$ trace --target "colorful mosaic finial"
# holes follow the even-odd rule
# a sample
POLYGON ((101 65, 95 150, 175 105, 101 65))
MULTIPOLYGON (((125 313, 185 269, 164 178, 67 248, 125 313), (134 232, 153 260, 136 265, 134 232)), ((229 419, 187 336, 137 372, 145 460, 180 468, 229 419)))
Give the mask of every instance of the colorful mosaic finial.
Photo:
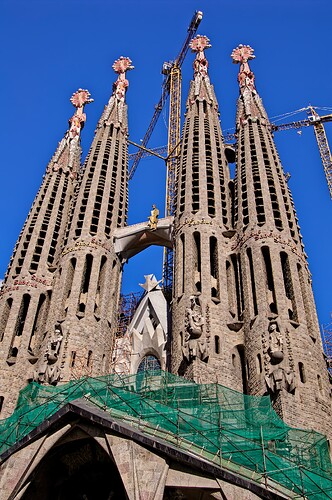
POLYGON ((121 56, 120 58, 116 60, 112 66, 113 70, 117 73, 119 74, 124 73, 127 71, 134 69, 134 66, 132 66, 132 61, 127 57, 121 56))
POLYGON ((209 38, 201 35, 197 35, 194 39, 192 39, 189 45, 192 52, 196 52, 196 56, 195 60, 193 64, 195 77, 199 75, 206 78, 208 71, 208 62, 204 54, 204 50, 211 47, 209 38))
POLYGON ((83 127, 86 120, 86 116, 83 110, 85 105, 93 102, 89 91, 84 89, 78 89, 72 96, 70 99, 71 102, 76 109, 76 111, 72 118, 69 120, 70 126, 69 135, 69 139, 73 139, 80 134, 80 132, 83 127))
POLYGON ((113 92, 116 97, 119 101, 124 102, 125 96, 126 91, 129 85, 129 83, 126 77, 126 71, 132 70, 134 67, 130 58, 121 56, 120 58, 115 61, 112 67, 114 71, 118 74, 118 78, 113 86, 113 92))
POLYGON ((254 49, 248 45, 244 45, 240 44, 238 47, 233 50, 231 56, 233 60, 233 63, 237 64, 238 63, 244 63, 255 58, 256 57, 252 54, 254 53, 254 49))
POLYGON ((193 39, 192 39, 189 45, 190 49, 191 47, 192 52, 202 52, 206 49, 210 48, 211 46, 210 41, 208 37, 203 35, 198 35, 193 39))
POLYGON ((254 73, 250 69, 248 61, 255 58, 254 54, 254 50, 248 45, 244 45, 240 44, 238 47, 233 50, 231 56, 234 64, 240 64, 238 79, 241 91, 246 88, 255 93, 256 91, 254 82, 255 78, 254 73))
POLYGON ((86 104, 93 102, 93 100, 89 91, 85 89, 79 89, 71 96, 70 100, 74 107, 79 108, 81 108, 86 104))

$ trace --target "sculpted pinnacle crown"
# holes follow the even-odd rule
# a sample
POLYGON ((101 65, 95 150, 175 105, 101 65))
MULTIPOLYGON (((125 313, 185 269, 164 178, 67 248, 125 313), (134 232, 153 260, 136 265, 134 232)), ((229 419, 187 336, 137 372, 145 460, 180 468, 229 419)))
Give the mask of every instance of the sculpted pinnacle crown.
POLYGON ((255 55, 253 55, 254 51, 254 49, 248 45, 244 45, 240 44, 238 47, 233 50, 231 56, 233 60, 233 63, 237 64, 246 62, 255 58, 255 55))
POLYGON ((116 60, 112 66, 113 70, 117 73, 119 74, 124 73, 127 71, 134 69, 134 66, 132 66, 132 62, 130 58, 122 56, 120 58, 116 60))
POLYGON ((204 35, 197 35, 196 37, 192 39, 189 45, 193 53, 194 52, 201 52, 211 47, 210 41, 208 37, 204 35))
POLYGON ((74 107, 79 108, 81 108, 86 104, 93 102, 93 100, 89 91, 85 89, 80 88, 74 93, 70 99, 70 100, 74 107))

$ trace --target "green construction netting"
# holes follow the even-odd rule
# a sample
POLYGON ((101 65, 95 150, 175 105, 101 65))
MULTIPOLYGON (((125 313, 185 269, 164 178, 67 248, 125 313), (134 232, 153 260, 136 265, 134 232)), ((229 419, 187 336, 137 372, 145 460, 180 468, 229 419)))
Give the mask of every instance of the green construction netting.
POLYGON ((31 383, 21 391, 16 409, 10 417, 0 421, 0 453, 2 453, 52 415, 68 402, 81 398, 85 398, 117 419, 133 426, 143 432, 168 442, 177 447, 259 483, 282 491, 286 488, 289 498, 332 499, 332 469, 326 437, 316 432, 292 428, 285 424, 273 410, 269 397, 247 396, 217 384, 198 384, 162 371, 146 371, 133 376, 120 376, 115 374, 96 378, 84 378, 54 387, 31 383))

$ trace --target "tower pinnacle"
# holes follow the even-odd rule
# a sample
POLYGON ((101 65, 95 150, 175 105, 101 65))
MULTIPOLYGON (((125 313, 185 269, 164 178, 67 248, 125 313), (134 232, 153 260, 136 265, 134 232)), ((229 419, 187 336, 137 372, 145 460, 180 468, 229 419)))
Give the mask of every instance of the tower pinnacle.
MULTIPOLYGON (((203 51, 211 47, 209 38, 203 35, 198 35, 193 39, 192 39, 189 46, 190 46, 192 52, 196 52, 196 57, 193 64, 194 69, 195 91, 195 97, 198 97, 201 93, 201 85, 202 81, 206 80, 206 83, 210 84, 208 73, 208 62, 203 51)), ((211 93, 208 89, 208 93, 211 94, 211 93)), ((210 99, 212 100, 209 94, 210 99)))
POLYGON ((238 47, 233 50, 231 55, 234 64, 240 64, 238 79, 239 84, 241 93, 246 87, 253 92, 256 93, 255 85, 254 83, 255 77, 249 66, 248 61, 254 59, 255 57, 253 54, 254 50, 248 45, 244 45, 240 44, 238 47))
POLYGON ((72 96, 70 99, 71 102, 76 109, 74 115, 70 118, 69 122, 70 126, 69 135, 69 140, 74 139, 75 137, 80 135, 80 132, 83 128, 86 120, 86 116, 83 111, 86 104, 93 102, 89 90, 78 89, 72 96))
POLYGON ((112 67, 114 71, 118 74, 118 78, 113 86, 113 93, 119 101, 124 102, 125 96, 126 91, 129 85, 129 83, 126 77, 126 72, 135 68, 132 66, 130 58, 121 56, 120 58, 115 61, 112 67))
POLYGON ((116 60, 112 66, 113 70, 118 74, 118 78, 113 84, 113 91, 108 103, 100 120, 97 128, 101 126, 103 122, 109 124, 112 122, 119 125, 121 124, 126 130, 126 118, 124 121, 124 114, 125 96, 129 83, 126 77, 126 71, 134 69, 131 58, 122 56, 116 60))

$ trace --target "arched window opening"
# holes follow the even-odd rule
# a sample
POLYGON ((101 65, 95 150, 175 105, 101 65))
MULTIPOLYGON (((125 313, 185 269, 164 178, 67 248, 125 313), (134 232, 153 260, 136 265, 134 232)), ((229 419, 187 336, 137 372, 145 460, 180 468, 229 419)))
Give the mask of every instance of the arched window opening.
POLYGON ((161 365, 157 357, 156 357, 152 355, 146 355, 140 363, 137 370, 137 373, 141 373, 147 371, 158 371, 161 369, 161 365))

